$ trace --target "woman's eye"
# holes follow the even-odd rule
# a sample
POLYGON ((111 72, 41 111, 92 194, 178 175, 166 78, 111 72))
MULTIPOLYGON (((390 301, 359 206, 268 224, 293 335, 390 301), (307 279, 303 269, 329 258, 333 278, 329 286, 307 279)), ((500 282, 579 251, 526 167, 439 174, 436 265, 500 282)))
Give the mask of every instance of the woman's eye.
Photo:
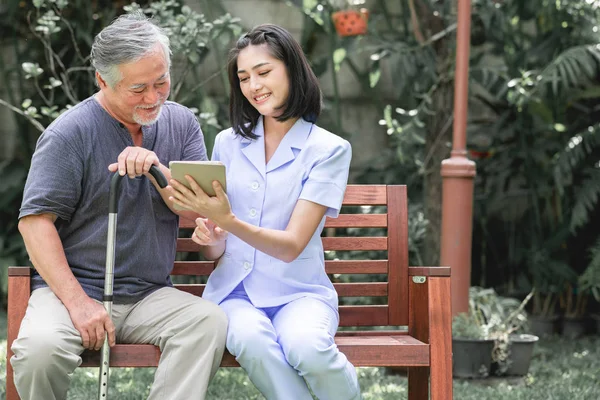
POLYGON ((271 71, 262 71, 264 72, 260 72, 259 75, 261 76, 265 76, 271 71))
POLYGON ((246 77, 242 77, 244 78, 239 78, 240 82, 244 82, 248 80, 250 78, 246 77))

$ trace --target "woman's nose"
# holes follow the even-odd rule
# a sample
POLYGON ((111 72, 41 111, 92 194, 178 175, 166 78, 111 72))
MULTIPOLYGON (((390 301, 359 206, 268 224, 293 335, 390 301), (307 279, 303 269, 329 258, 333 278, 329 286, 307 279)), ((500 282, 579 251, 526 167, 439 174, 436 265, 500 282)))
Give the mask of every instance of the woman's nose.
POLYGON ((258 80, 260 79, 252 78, 251 79, 250 83, 251 89, 251 90, 256 91, 262 88, 262 83, 258 80))

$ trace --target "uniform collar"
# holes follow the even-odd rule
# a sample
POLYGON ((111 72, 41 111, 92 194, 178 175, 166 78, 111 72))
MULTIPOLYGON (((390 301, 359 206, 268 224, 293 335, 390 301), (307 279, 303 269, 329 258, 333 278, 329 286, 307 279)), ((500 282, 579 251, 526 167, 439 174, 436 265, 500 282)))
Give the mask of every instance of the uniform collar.
POLYGON ((263 118, 261 115, 253 132, 258 138, 253 140, 244 138, 242 140, 243 147, 242 152, 261 174, 265 178, 267 173, 280 167, 295 159, 296 153, 292 149, 302 150, 312 129, 313 124, 301 118, 299 118, 286 134, 266 166, 265 163, 265 154, 264 131, 263 118))

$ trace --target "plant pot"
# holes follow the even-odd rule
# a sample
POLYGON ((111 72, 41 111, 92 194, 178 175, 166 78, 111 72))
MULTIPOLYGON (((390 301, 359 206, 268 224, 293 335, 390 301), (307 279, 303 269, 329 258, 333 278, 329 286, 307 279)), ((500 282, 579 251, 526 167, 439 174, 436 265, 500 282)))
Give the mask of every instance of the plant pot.
POLYGON ((490 372, 492 360, 492 352, 494 345, 494 340, 488 339, 473 339, 453 338, 452 342, 453 346, 453 376, 457 378, 483 378, 488 376, 490 372))
POLYGON ((530 316, 529 320, 531 331, 533 334, 539 337, 547 337, 557 333, 557 330, 559 317, 555 315, 556 316, 530 316))
POLYGON ((515 376, 523 376, 528 373, 535 345, 540 340, 538 336, 527 334, 520 334, 518 335, 510 335, 509 340, 510 352, 508 369, 504 375, 515 376))
POLYGON ((363 8, 359 10, 345 10, 334 12, 332 15, 332 20, 339 36, 353 36, 366 34, 367 30, 367 25, 369 13, 367 9, 363 8))
POLYGON ((564 317, 562 323, 562 336, 567 338, 574 339, 581 337, 585 335, 589 332, 588 325, 589 327, 589 321, 587 318, 583 317, 572 318, 568 317, 564 317))

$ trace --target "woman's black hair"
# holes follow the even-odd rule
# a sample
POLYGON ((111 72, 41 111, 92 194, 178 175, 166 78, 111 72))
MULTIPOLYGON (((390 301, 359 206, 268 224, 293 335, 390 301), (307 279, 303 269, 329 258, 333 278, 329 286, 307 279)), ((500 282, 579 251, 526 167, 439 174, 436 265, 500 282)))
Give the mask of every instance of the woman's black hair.
POLYGON ((256 27, 239 39, 229 55, 228 68, 228 73, 230 85, 230 119, 234 132, 246 138, 253 139, 257 138, 253 131, 260 116, 259 112, 250 104, 241 91, 239 78, 237 74, 237 61, 240 51, 250 45, 259 45, 266 44, 272 56, 281 61, 286 65, 290 84, 288 100, 281 106, 283 113, 276 119, 281 122, 294 118, 301 117, 310 122, 315 122, 321 112, 322 98, 319 83, 307 60, 301 47, 289 32, 283 28, 270 24, 264 24, 256 27))

